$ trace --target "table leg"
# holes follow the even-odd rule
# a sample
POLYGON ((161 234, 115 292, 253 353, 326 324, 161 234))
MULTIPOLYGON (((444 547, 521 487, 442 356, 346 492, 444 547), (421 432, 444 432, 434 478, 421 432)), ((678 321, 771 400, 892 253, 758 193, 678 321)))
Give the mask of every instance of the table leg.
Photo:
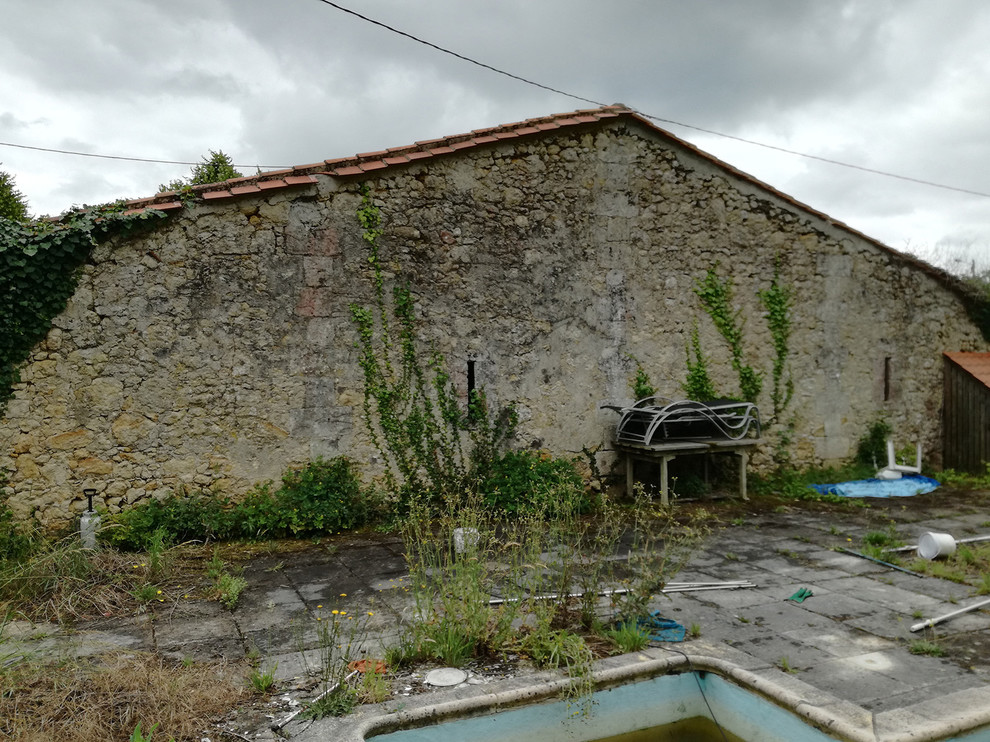
POLYGON ((744 451, 740 451, 738 454, 740 459, 739 488, 742 500, 748 500, 747 491, 747 479, 748 457, 748 452, 744 451))
POLYGON ((668 461, 674 457, 661 456, 660 461, 661 495, 661 502, 662 506, 667 506, 669 503, 668 476, 668 461))

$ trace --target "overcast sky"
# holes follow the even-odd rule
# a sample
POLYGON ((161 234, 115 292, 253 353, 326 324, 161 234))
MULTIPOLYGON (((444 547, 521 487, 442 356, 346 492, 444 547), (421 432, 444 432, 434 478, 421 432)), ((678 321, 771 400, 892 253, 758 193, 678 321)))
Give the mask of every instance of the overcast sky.
MULTIPOLYGON (((876 170, 990 195, 990 4, 983 0, 612 0, 341 0, 341 5, 488 65, 597 102, 620 102, 652 116, 876 170)), ((315 162, 591 105, 516 81, 434 50, 314 0, 3 0, 0 45, 0 143, 120 156, 197 162, 210 148, 226 151, 245 171, 315 162)), ((917 184, 790 155, 662 122, 661 127, 808 204, 897 249, 918 252, 937 263, 960 252, 990 263, 990 198, 917 184)), ((187 175, 190 167, 80 157, 0 146, 0 169, 13 175, 33 214, 58 214, 71 206, 153 195, 161 183, 187 175)))

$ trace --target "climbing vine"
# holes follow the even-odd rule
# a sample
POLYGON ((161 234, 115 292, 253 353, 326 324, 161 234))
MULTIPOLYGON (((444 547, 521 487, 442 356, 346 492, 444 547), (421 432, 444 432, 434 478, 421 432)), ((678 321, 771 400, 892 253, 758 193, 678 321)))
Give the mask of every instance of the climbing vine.
POLYGON ((708 360, 702 353, 697 323, 692 328, 690 343, 685 346, 687 372, 685 383, 681 386, 688 400, 707 401, 717 399, 719 395, 708 373, 708 360))
POLYGON ((772 386, 771 397, 774 419, 778 419, 791 401, 794 391, 793 379, 787 372, 787 361, 789 354, 789 344, 791 329, 791 312, 793 301, 793 287, 782 285, 780 279, 780 262, 779 257, 775 262, 773 278, 769 288, 757 292, 767 314, 767 323, 772 339, 775 353, 772 369, 772 386))
POLYGON ((762 389, 763 378, 761 374, 743 361, 743 336, 740 310, 732 310, 732 285, 731 278, 721 279, 717 275, 715 266, 707 272, 705 278, 696 283, 695 292, 718 330, 729 345, 732 358, 732 365, 739 378, 741 396, 744 400, 755 403, 762 389))
POLYGON ((413 295, 407 283, 396 285, 387 301, 379 243, 382 233, 381 216, 366 187, 362 189, 363 200, 356 214, 367 244, 375 298, 371 308, 352 303, 349 310, 358 329, 359 362, 364 378, 364 418, 371 439, 386 460, 386 484, 403 498, 420 495, 441 499, 460 495, 475 482, 482 480, 500 445, 514 434, 517 417, 512 407, 490 416, 483 393, 475 391, 465 413, 461 407, 443 356, 435 351, 422 355, 417 345, 413 295), (470 453, 466 455, 462 443, 462 432, 473 442, 470 453))
POLYGON ((636 371, 634 377, 630 383, 630 387, 636 400, 640 400, 651 397, 656 396, 656 390, 648 374, 639 361, 633 355, 628 356, 636 365, 636 371))
POLYGON ((156 210, 147 210, 137 214, 125 214, 120 203, 73 211, 54 221, 45 220, 21 222, 0 217, 0 413, 5 408, 15 384, 19 382, 19 368, 29 357, 33 348, 47 335, 53 320, 65 307, 78 282, 79 270, 96 244, 117 235, 126 235, 166 215, 156 210))

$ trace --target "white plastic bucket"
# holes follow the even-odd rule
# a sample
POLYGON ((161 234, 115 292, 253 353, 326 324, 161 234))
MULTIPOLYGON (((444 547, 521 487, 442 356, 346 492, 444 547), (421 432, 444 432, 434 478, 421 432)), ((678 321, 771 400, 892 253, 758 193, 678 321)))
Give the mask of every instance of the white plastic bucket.
POLYGON ((935 532, 926 532, 919 537, 917 552, 919 556, 927 560, 931 560, 941 556, 948 556, 954 553, 956 549, 956 543, 954 539, 950 534, 935 532))

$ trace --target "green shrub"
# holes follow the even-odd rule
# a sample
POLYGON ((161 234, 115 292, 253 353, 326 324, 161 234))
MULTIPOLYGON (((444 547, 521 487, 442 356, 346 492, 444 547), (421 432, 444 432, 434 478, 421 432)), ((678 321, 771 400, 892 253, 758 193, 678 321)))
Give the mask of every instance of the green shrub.
POLYGON ((187 496, 181 493, 168 496, 162 500, 150 499, 109 518, 110 527, 102 529, 99 536, 102 541, 116 548, 126 551, 146 551, 151 547, 153 539, 160 539, 169 545, 194 540, 221 540, 233 536, 236 529, 230 500, 203 493, 187 496))
POLYGON ((882 419, 876 419, 871 425, 864 436, 858 442, 856 461, 865 466, 877 467, 885 465, 887 458, 887 448, 886 441, 892 431, 890 424, 882 419))
POLYGON ((155 534, 163 535, 165 541, 172 544, 192 540, 222 540, 244 538, 303 536, 352 528, 363 523, 365 516, 365 498, 353 464, 343 456, 328 461, 318 458, 301 469, 285 472, 278 490, 269 482, 258 485, 240 501, 207 493, 193 495, 173 494, 161 500, 148 500, 110 518, 111 527, 103 529, 100 536, 103 541, 122 550, 147 550, 155 534))
POLYGON ((557 512, 562 507, 585 513, 590 507, 591 503, 582 478, 572 461, 553 457, 548 454, 529 451, 505 453, 492 463, 490 474, 482 484, 481 489, 485 504, 508 513, 557 512))
POLYGON ((320 457, 302 469, 288 472, 283 476, 281 489, 276 493, 276 499, 281 509, 299 513, 293 533, 331 531, 351 528, 362 523, 364 515, 363 500, 361 485, 350 461, 342 456, 327 462, 320 457))

